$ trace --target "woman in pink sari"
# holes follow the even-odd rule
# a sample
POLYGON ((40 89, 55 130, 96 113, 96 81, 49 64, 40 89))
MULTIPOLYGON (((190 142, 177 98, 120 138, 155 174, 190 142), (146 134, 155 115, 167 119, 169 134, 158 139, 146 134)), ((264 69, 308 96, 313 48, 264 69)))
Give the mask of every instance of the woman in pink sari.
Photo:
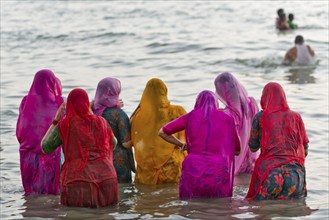
POLYGON ((36 194, 59 194, 60 159, 61 148, 60 147, 53 153, 55 154, 47 155, 43 154, 41 148, 41 141, 53 119, 59 107, 63 102, 61 87, 61 84, 52 71, 44 69, 39 71, 35 74, 34 80, 28 93, 23 99, 20 105, 19 111, 19 115, 16 127, 16 136, 20 145, 19 151, 20 153, 20 165, 22 181, 25 193, 25 195, 36 194))
POLYGON ((185 145, 172 134, 185 129, 186 141, 186 146, 188 155, 183 162, 182 174, 180 179, 179 188, 179 194, 181 199, 213 197, 214 198, 231 197, 233 193, 234 161, 234 155, 238 155, 240 151, 240 142, 237 133, 234 118, 222 111, 218 110, 218 103, 214 93, 210 91, 203 91, 198 95, 194 109, 190 112, 182 116, 167 124, 159 131, 159 135, 165 140, 173 144, 180 146, 184 149, 185 145))
POLYGON ((258 111, 258 107, 256 102, 253 97, 248 97, 247 91, 244 87, 230 72, 224 72, 216 77, 215 81, 216 93, 221 102, 226 105, 223 111, 234 117, 240 139, 241 143, 241 150, 240 155, 235 157, 235 175, 242 173, 252 173, 254 169, 254 165, 259 153, 252 153, 249 148, 248 143, 251 128, 252 120, 254 116, 258 111))

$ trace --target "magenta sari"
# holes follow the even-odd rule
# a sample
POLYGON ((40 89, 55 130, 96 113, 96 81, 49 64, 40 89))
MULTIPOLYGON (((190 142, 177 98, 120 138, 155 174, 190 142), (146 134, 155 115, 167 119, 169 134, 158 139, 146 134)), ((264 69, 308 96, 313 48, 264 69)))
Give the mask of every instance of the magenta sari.
POLYGON ((41 144, 41 140, 48 129, 59 107, 63 101, 61 89, 61 84, 58 78, 56 78, 53 72, 49 70, 41 70, 36 73, 30 89, 28 93, 23 99, 20 105, 19 111, 19 115, 16 127, 16 136, 20 145, 19 151, 20 153, 20 165, 22 181, 25 193, 25 195, 36 194, 59 194, 60 159, 61 147, 57 148, 53 154, 48 155, 42 154, 41 144))
POLYGON ((198 198, 212 198, 231 197, 233 193, 234 161, 234 152, 240 150, 240 143, 233 118, 222 111, 218 110, 218 104, 214 93, 210 91, 203 91, 198 95, 194 110, 169 123, 163 127, 163 131, 169 135, 185 129, 187 147, 188 155, 183 162, 182 173, 179 185, 179 194, 181 199, 198 198))
POLYGON ((259 155, 259 152, 253 153, 250 150, 248 144, 250 133, 252 121, 253 118, 258 111, 258 105, 253 97, 248 97, 247 91, 244 87, 232 74, 227 72, 224 72, 216 77, 215 81, 216 93, 221 102, 227 106, 223 110, 234 117, 240 139, 241 143, 241 150, 240 155, 235 157, 235 175, 241 173, 252 173, 254 169, 255 162, 259 155))

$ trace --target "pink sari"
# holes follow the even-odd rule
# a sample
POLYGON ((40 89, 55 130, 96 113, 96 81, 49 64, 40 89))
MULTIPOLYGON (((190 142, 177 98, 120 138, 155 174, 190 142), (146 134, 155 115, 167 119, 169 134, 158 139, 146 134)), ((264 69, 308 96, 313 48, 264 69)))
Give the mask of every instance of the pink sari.
POLYGON ((56 78, 53 72, 49 70, 41 70, 36 73, 32 84, 28 94, 23 99, 20 105, 19 111, 19 115, 16 127, 16 136, 20 145, 19 151, 20 153, 20 165, 22 181, 24 189, 26 195, 33 194, 59 194, 60 159, 61 147, 57 148, 53 154, 47 155, 43 154, 41 148, 41 140, 48 129, 59 107, 63 101, 60 82, 58 78, 56 78))
POLYGON ((235 175, 242 173, 252 173, 254 169, 255 162, 259 155, 259 152, 253 153, 250 150, 248 144, 250 133, 252 121, 253 118, 258 111, 258 107, 256 102, 253 97, 248 97, 247 91, 231 73, 225 72, 217 76, 215 80, 216 93, 218 97, 226 106, 224 110, 226 112, 234 117, 240 139, 241 143, 241 150, 240 155, 235 157, 235 175))
POLYGON ((218 111, 218 104, 214 93, 209 91, 203 91, 198 95, 194 110, 169 123, 163 127, 163 131, 169 135, 185 129, 187 147, 188 155, 183 162, 182 174, 180 179, 179 190, 180 198, 184 199, 205 197, 210 198, 232 197, 233 192, 234 162, 234 152, 240 150, 240 143, 233 118, 222 111, 218 111))

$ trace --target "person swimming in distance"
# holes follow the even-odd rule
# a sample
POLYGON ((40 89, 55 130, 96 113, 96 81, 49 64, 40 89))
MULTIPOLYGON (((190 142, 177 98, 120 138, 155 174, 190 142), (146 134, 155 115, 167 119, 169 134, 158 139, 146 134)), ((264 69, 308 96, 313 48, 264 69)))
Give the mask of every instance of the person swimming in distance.
POLYGON ((290 13, 288 16, 288 21, 287 22, 291 30, 292 29, 297 29, 298 28, 297 24, 296 24, 293 22, 294 18, 294 14, 290 13))
POLYGON ((286 16, 283 9, 278 9, 277 12, 278 17, 276 19, 276 28, 280 30, 286 30, 290 29, 290 28, 287 22, 286 16))
POLYGON ((314 50, 308 45, 306 45, 304 40, 303 36, 299 35, 295 37, 295 46, 289 49, 286 53, 284 58, 284 62, 289 62, 287 63, 294 62, 299 65, 307 65, 314 64, 314 60, 315 54, 314 50))

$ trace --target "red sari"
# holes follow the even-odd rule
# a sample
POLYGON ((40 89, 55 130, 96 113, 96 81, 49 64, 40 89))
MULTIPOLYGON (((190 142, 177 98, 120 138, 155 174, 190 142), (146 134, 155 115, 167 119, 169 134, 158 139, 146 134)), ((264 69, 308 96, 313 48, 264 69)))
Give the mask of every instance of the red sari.
POLYGON ((270 82, 264 87, 261 99, 261 106, 263 110, 262 121, 261 119, 262 134, 260 143, 261 153, 255 164, 255 168, 252 177, 248 193, 246 198, 255 199, 255 198, 259 192, 262 185, 271 170, 282 165, 288 164, 291 162, 297 162, 300 166, 304 168, 305 155, 304 146, 309 142, 301 116, 297 113, 289 109, 283 88, 277 83, 270 82))
POLYGON ((67 102, 67 116, 59 122, 59 131, 63 142, 65 158, 61 174, 61 204, 68 206, 97 207, 109 206, 118 202, 118 186, 116 173, 113 164, 113 133, 107 122, 104 118, 92 114, 89 109, 89 102, 87 93, 81 89, 74 89, 69 94, 67 102))

